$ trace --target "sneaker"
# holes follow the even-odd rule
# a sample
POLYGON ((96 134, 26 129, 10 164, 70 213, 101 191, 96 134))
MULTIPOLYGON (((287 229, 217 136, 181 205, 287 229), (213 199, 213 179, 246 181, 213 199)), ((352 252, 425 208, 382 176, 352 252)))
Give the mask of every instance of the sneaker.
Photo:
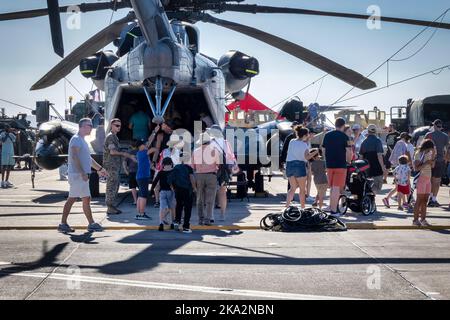
POLYGON ((382 200, 384 205, 388 208, 390 208, 389 199, 387 198, 383 198, 382 200))
POLYGON ((215 222, 214 218, 213 220, 212 218, 210 221, 211 224, 215 222))
POLYGON ((203 220, 199 220, 198 225, 202 226, 203 224, 204 226, 204 221, 203 220))
POLYGON ((1 183, 1 188, 6 188, 5 182, 3 180, 1 183))
POLYGON ((306 199, 307 202, 314 202, 315 201, 315 197, 307 196, 306 199))
POLYGON ((430 200, 428 204, 428 207, 440 207, 440 204, 436 201, 430 200))
POLYGON ((64 233, 71 233, 75 232, 75 230, 71 228, 68 224, 59 224, 58 228, 57 229, 59 232, 64 233))
POLYGON ((400 211, 403 211, 403 207, 402 206, 398 206, 398 208, 396 208, 400 211))
POLYGON ((203 225, 207 226, 211 226, 211 222, 205 221, 204 220, 203 225))
POLYGON ((174 223, 171 223, 170 225, 170 229, 173 230, 175 230, 175 226, 174 223))
POLYGON ((6 187, 10 188, 15 186, 11 183, 12 182, 6 181, 5 182, 6 187))
POLYGON ((413 226, 419 226, 419 227, 423 225, 418 221, 420 220, 414 220, 412 223, 413 226))
POLYGON ((140 215, 142 214, 137 214, 135 217, 136 220, 152 220, 152 218, 145 213, 144 214, 140 215))
POLYGON ((185 233, 192 233, 192 230, 188 228, 183 228, 182 232, 185 233))
POLYGON ((113 206, 108 206, 107 209, 107 214, 110 215, 114 215, 119 214, 122 212, 113 206))
POLYGON ((157 201, 154 205, 154 208, 159 208, 160 207, 160 203, 158 202, 157 201))
POLYGON ((104 229, 100 224, 96 223, 92 223, 88 225, 88 231, 91 232, 100 232, 104 230, 104 229))
POLYGON ((159 226, 158 231, 164 231, 164 224, 161 223, 159 226))
POLYGON ((421 226, 428 227, 432 225, 426 221, 428 220, 424 219, 422 220, 420 220, 420 221, 421 226))
POLYGON ((318 203, 317 202, 313 202, 312 205, 312 207, 317 207, 318 205, 318 203))
POLYGON ((179 225, 180 224, 176 223, 171 224, 173 225, 173 228, 175 231, 179 231, 180 229, 179 225))

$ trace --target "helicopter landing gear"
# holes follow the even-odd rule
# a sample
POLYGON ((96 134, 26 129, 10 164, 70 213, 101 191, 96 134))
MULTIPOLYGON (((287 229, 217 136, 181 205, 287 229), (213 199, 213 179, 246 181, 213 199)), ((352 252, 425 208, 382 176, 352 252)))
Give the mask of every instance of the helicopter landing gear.
POLYGON ((152 121, 157 124, 160 124, 164 122, 164 115, 166 111, 176 89, 176 84, 173 83, 167 98, 162 107, 161 108, 162 103, 163 81, 159 75, 155 80, 155 93, 156 105, 154 104, 148 87, 144 85, 144 91, 151 108, 154 117, 152 121))

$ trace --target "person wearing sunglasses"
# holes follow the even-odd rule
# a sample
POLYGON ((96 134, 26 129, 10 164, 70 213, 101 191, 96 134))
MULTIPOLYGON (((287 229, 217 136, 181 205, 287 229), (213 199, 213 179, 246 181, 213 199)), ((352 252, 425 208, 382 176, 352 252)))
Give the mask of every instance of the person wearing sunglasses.
POLYGON ((115 118, 110 121, 110 133, 106 136, 105 140, 103 158, 103 164, 108 172, 108 175, 106 183, 106 189, 105 200, 107 207, 107 214, 120 214, 121 212, 116 206, 116 202, 120 181, 120 171, 122 163, 122 157, 128 158, 137 163, 136 156, 126 152, 120 151, 120 143, 117 135, 121 129, 121 119, 115 118))

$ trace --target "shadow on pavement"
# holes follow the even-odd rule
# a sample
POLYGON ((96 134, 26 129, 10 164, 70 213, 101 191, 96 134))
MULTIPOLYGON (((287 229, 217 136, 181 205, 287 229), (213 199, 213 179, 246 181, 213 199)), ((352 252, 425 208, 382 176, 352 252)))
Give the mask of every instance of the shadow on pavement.
POLYGON ((59 256, 69 243, 68 242, 55 245, 52 249, 48 251, 47 246, 47 241, 43 241, 43 253, 42 257, 38 260, 32 262, 26 263, 15 263, 10 267, 1 269, 0 274, 0 279, 9 275, 7 274, 21 272, 33 271, 40 268, 51 267, 55 267, 59 265, 57 262, 59 256))

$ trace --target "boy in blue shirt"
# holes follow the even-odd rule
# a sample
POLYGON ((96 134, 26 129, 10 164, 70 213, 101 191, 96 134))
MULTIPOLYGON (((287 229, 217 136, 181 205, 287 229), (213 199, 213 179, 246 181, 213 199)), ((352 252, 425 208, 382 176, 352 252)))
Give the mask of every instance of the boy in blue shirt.
POLYGON ((149 151, 145 140, 137 140, 136 146, 138 149, 136 156, 138 162, 138 166, 136 175, 136 179, 138 187, 138 192, 137 207, 138 213, 135 218, 138 220, 148 220, 152 219, 145 213, 149 191, 150 176, 151 178, 150 169, 149 151))

